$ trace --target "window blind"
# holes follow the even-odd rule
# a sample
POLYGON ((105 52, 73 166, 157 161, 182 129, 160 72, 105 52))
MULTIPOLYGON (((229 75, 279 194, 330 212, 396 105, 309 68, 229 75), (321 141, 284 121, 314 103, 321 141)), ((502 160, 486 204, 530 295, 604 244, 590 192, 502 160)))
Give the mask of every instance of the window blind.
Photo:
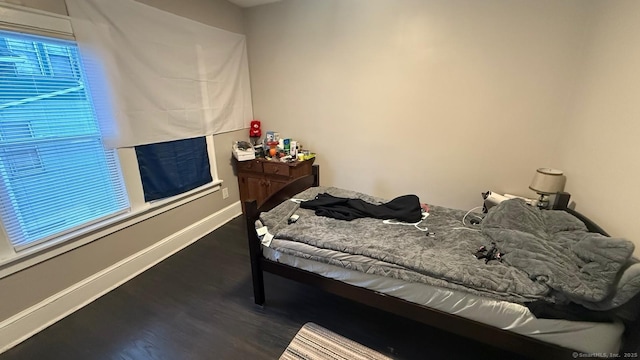
POLYGON ((115 151, 104 149, 92 100, 86 84, 84 71, 75 42, 0 31, 0 215, 9 239, 17 250, 74 230, 81 226, 127 210, 129 203, 115 151))
POLYGON ((132 0, 66 0, 75 36, 81 52, 87 59, 95 59, 95 64, 86 65, 100 67, 111 88, 111 108, 117 116, 104 118, 102 110, 97 114, 103 129, 104 142, 110 147, 120 148, 192 138, 247 128, 253 118, 247 53, 245 36, 209 26, 132 0))

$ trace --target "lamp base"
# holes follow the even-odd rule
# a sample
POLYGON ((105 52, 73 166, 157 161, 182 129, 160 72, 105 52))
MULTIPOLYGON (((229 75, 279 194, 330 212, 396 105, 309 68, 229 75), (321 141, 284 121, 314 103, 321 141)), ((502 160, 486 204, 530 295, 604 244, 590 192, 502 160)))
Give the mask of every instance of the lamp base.
POLYGON ((549 199, 547 195, 541 194, 540 193, 540 197, 538 200, 537 207, 542 210, 548 209, 549 207, 549 199))

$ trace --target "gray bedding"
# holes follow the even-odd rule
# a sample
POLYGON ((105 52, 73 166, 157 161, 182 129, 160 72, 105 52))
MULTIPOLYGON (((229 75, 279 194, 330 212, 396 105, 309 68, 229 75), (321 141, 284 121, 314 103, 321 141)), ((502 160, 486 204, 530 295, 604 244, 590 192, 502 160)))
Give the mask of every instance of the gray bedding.
MULTIPOLYGON (((633 244, 625 240, 606 238, 587 233, 582 223, 564 212, 552 211, 540 211, 517 200, 505 202, 493 208, 483 222, 482 231, 464 228, 461 221, 465 211, 433 206, 429 216, 420 226, 427 226, 436 236, 431 237, 412 226, 384 224, 381 220, 368 218, 346 221, 316 216, 311 210, 301 209, 298 204, 288 201, 261 216, 261 220, 277 238, 302 242, 317 247, 365 256, 395 265, 391 266, 364 265, 327 258, 312 258, 312 260, 338 265, 363 272, 460 290, 493 298, 521 303, 541 299, 549 301, 575 299, 587 302, 598 302, 610 296, 617 276, 633 251, 633 244), (503 262, 478 260, 473 255, 481 245, 489 245, 491 241, 496 242, 499 248, 506 253, 503 262), (287 219, 294 213, 300 216, 297 222, 287 225, 287 219)), ((310 188, 298 196, 302 199, 312 199, 319 193, 326 192, 334 196, 359 198, 377 205, 385 200, 355 192, 334 188, 310 188)), ((296 253, 292 249, 276 249, 285 253, 310 259, 310 255, 296 253)))
POLYGON ((617 277, 620 271, 630 258, 634 250, 633 243, 623 239, 611 238, 595 233, 588 232, 584 224, 573 216, 563 211, 541 211, 534 207, 526 205, 522 200, 504 201, 489 213, 482 222, 482 233, 497 243, 499 248, 507 253, 502 260, 507 264, 527 273, 529 277, 539 283, 544 284, 569 300, 580 303, 589 302, 600 302, 607 298, 615 288, 617 277))

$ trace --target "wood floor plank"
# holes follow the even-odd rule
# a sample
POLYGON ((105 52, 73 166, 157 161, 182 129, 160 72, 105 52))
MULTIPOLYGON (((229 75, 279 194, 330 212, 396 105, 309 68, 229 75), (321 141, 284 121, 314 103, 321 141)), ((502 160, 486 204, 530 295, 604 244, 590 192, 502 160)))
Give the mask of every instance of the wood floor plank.
POLYGON ((418 323, 375 310, 271 274, 265 274, 266 304, 262 307, 253 304, 248 249, 246 244, 244 218, 238 217, 195 243, 1 355, 0 360, 23 359, 131 359, 277 359, 302 325, 310 321, 396 359, 465 359, 474 358, 517 359, 514 355, 428 327, 418 323))

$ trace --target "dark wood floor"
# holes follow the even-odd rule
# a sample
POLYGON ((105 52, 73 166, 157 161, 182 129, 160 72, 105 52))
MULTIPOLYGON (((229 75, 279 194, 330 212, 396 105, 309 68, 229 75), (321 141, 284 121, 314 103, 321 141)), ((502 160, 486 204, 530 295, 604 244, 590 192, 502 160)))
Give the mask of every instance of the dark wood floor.
POLYGON ((238 217, 202 239, 76 312, 1 355, 0 360, 21 359, 277 359, 303 323, 311 321, 397 359, 517 359, 514 355, 345 300, 304 285, 265 273, 267 302, 263 308, 253 304, 250 272, 243 217, 238 217))

